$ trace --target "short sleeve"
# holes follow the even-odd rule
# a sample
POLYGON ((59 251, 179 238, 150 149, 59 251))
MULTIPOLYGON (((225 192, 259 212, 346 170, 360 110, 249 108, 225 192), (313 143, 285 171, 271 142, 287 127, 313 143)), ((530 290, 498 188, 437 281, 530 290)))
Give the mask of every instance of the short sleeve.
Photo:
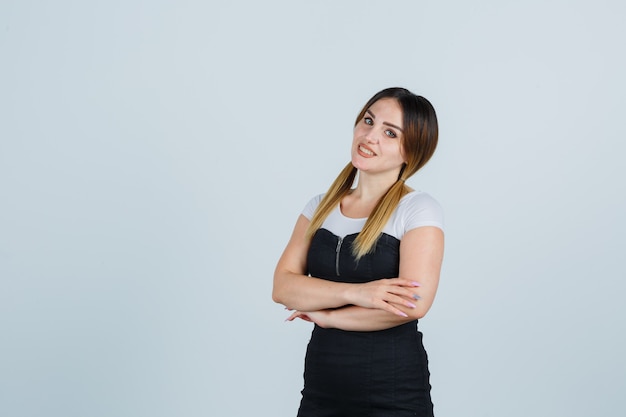
POLYGON ((433 197, 426 193, 422 192, 418 192, 410 194, 402 202, 405 206, 402 211, 404 233, 417 227, 432 226, 444 229, 444 219, 443 210, 440 204, 433 197))
POLYGON ((316 210, 324 195, 325 194, 319 194, 311 199, 306 205, 303 210, 302 213, 307 219, 311 220, 316 210))

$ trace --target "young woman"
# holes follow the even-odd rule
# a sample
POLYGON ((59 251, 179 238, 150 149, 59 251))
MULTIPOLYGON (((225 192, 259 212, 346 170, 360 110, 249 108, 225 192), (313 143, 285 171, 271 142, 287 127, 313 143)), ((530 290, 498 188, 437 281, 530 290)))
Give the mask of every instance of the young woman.
POLYGON ((343 416, 432 416, 428 363, 417 321, 425 315, 433 303, 438 283, 443 254, 442 212, 438 203, 426 193, 410 189, 404 182, 427 163, 437 147, 438 131, 436 114, 429 101, 402 88, 390 88, 379 92, 366 103, 356 119, 350 161, 325 194, 315 197, 307 204, 277 265, 274 277, 273 299, 293 312, 288 320, 301 319, 315 323, 305 358, 304 386, 298 417, 343 416))

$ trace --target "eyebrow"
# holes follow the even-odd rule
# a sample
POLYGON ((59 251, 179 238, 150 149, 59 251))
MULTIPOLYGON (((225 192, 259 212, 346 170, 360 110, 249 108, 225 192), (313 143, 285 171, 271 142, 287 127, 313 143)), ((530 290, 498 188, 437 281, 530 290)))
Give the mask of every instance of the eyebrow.
MULTIPOLYGON (((385 125, 395 128, 404 133, 403 129, 393 124, 386 122, 381 122, 385 125)), ((369 109, 365 112, 372 116, 373 119, 377 118, 376 117, 371 111, 369 109)))

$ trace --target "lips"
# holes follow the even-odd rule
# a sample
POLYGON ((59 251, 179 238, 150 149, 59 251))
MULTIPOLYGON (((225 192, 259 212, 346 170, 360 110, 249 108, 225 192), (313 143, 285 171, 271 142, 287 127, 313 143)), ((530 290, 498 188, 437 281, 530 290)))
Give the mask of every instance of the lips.
POLYGON ((364 145, 359 145, 358 147, 358 151, 361 156, 367 157, 367 158, 376 156, 376 153, 368 147, 364 145))

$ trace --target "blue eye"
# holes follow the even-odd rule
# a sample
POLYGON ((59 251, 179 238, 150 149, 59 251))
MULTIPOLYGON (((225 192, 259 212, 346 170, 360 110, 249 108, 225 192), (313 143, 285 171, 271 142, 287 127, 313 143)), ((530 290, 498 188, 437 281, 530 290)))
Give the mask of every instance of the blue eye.
POLYGON ((397 136, 395 132, 391 130, 386 130, 385 133, 388 137, 392 138, 396 138, 397 136))
POLYGON ((369 117, 365 117, 364 120, 365 123, 369 125, 373 125, 373 120, 369 117))

